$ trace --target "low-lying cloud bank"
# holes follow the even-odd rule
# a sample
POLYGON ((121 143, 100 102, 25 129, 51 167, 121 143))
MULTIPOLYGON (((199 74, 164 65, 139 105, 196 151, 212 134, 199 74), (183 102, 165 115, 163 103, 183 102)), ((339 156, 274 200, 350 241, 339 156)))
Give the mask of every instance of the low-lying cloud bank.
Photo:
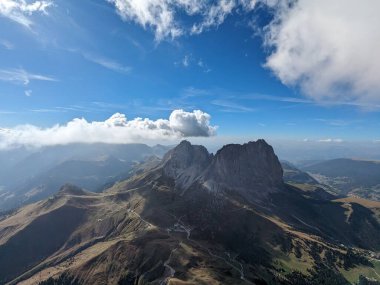
POLYGON ((9 129, 0 129, 0 149, 4 149, 21 146, 34 147, 66 144, 73 143, 113 143, 117 144, 143 142, 173 140, 189 137, 207 137, 215 135, 217 127, 210 124, 211 115, 199 110, 189 112, 179 109, 172 112, 168 119, 161 119, 153 120, 146 118, 136 118, 129 121, 124 114, 118 113, 114 114, 108 119, 104 121, 97 121, 89 122, 83 118, 76 118, 64 125, 56 125, 50 128, 42 128, 31 125, 24 125, 9 129))

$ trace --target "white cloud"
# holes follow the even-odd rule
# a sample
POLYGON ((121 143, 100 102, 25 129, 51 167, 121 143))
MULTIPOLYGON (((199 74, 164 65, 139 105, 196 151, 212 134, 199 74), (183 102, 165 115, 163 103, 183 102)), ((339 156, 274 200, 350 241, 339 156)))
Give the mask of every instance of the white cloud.
POLYGON ((184 67, 188 67, 190 63, 190 60, 189 55, 185 55, 185 56, 182 61, 182 63, 184 67))
POLYGON ((4 115, 15 114, 17 113, 13 111, 1 110, 0 111, 0 115, 4 115))
POLYGON ((313 139, 306 138, 302 140, 302 141, 306 143, 321 143, 326 144, 333 143, 338 144, 346 142, 342 139, 338 138, 331 138, 315 139, 317 140, 313 139))
POLYGON ((306 95, 317 101, 325 101, 336 100, 360 102, 372 102, 380 100, 380 80, 378 80, 380 72, 380 18, 378 14, 380 7, 380 1, 364 0, 359 2, 352 0, 298 0, 291 6, 285 5, 287 1, 282 1, 276 8, 275 19, 268 27, 266 31, 266 44, 274 48, 274 52, 267 58, 266 66, 271 69, 278 78, 286 85, 299 86, 306 95))
POLYGON ((318 142, 325 143, 340 143, 345 142, 342 139, 338 138, 325 138, 327 139, 322 139, 318 140, 318 142))
POLYGON ((30 28, 33 23, 30 18, 31 15, 38 12, 40 13, 47 14, 47 9, 52 5, 52 1, 37 1, 15 0, 0 0, 0 15, 18 23, 28 28, 30 28))
POLYGON ((182 97, 187 98, 192 97, 207 96, 211 95, 209 90, 201 89, 190 86, 183 89, 182 93, 182 97))
POLYGON ((228 112, 253 112, 257 111, 256 109, 245 106, 229 100, 225 100, 217 99, 218 100, 213 100, 212 99, 211 104, 221 107, 221 111, 228 112))
POLYGON ((18 84, 22 84, 27 85, 32 81, 34 80, 41 81, 57 81, 55 78, 48 76, 37 74, 30 73, 23 69, 0 69, 0 80, 2 81, 6 81, 18 84))
POLYGON ((205 61, 204 61, 200 58, 198 59, 191 54, 187 54, 179 61, 174 62, 174 65, 184 67, 184 68, 195 67, 199 68, 200 70, 206 73, 212 72, 211 71, 211 70, 208 66, 205 61))
POLYGON ((197 24, 194 24, 191 30, 192 35, 193 34, 199 34, 203 32, 204 30, 214 26, 218 26, 222 24, 227 16, 232 13, 233 9, 235 8, 237 4, 235 0, 220 0, 217 4, 211 5, 204 14, 204 19, 201 23, 197 24))
POLYGON ((214 1, 204 0, 105 0, 114 5, 119 15, 126 21, 132 21, 146 28, 150 28, 154 31, 156 40, 160 41, 167 38, 174 38, 186 34, 199 34, 212 27, 216 27, 222 24, 228 16, 234 12, 234 10, 239 9, 246 12, 251 12, 259 1, 272 6, 280 0, 218 0, 214 1), (189 16, 190 23, 188 26, 180 19, 183 14, 189 16))
POLYGON ((27 146, 41 146, 74 143, 93 143, 97 142, 110 143, 123 143, 142 142, 162 140, 171 140, 186 137, 206 137, 215 135, 216 130, 215 126, 210 125, 210 115, 199 110, 191 112, 186 112, 183 110, 174 110, 168 119, 160 119, 156 120, 137 118, 128 121, 124 114, 116 113, 106 120, 89 122, 83 118, 77 118, 63 125, 58 125, 48 128, 42 128, 31 125, 24 125, 9 129, 0 129, 0 149, 18 146, 22 145, 27 146))
POLYGON ((0 40, 0 45, 4 48, 8 50, 10 50, 14 49, 14 46, 10 41, 6 40, 0 40))
POLYGON ((29 97, 32 96, 32 90, 25 90, 24 92, 25 96, 29 97))
POLYGON ((153 28, 156 40, 160 41, 166 38, 175 38, 184 34, 198 34, 211 27, 221 25, 227 16, 232 13, 234 9, 240 6, 247 10, 251 10, 257 1, 249 0, 218 0, 211 4, 208 0, 117 0, 106 0, 115 6, 118 13, 124 20, 136 22, 145 28, 153 28), (193 24, 188 27, 181 22, 178 15, 184 13, 191 17, 196 16, 193 24))
POLYGON ((117 62, 107 58, 100 56, 86 53, 82 53, 83 57, 87 60, 102 66, 103 67, 112 70, 116 72, 127 74, 130 73, 130 72, 132 68, 128 66, 125 66, 117 62))
MULTIPOLYGON (((187 1, 149 0, 132 0, 128 1, 122 0, 106 0, 111 3, 114 4, 120 16, 125 20, 130 20, 142 25, 144 28, 149 27, 154 29, 157 41, 169 37, 176 37, 182 34, 182 30, 178 26, 174 18, 174 8, 179 7, 185 8, 187 1)), ((187 4, 190 8, 189 11, 192 11, 194 5, 189 4, 190 0, 187 4)))
POLYGON ((210 115, 199 110, 196 110, 191 113, 184 111, 180 109, 178 110, 174 110, 171 114, 169 118, 169 124, 174 131, 179 132, 186 137, 196 137, 200 136, 202 137, 214 135, 217 128, 210 126, 210 115))

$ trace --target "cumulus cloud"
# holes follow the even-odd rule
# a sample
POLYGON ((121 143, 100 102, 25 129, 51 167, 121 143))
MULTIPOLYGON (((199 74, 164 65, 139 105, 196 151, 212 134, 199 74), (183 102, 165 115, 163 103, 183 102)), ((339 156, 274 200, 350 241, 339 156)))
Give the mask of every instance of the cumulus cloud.
POLYGON ((30 16, 35 13, 40 13, 47 14, 47 9, 52 5, 52 1, 37 1, 15 0, 0 0, 0 15, 18 23, 28 28, 30 28, 33 23, 30 19, 29 15, 30 16))
POLYGON ((0 149, 21 146, 43 146, 76 143, 94 143, 98 142, 107 143, 125 143, 180 139, 186 137, 206 137, 215 135, 217 127, 210 125, 210 115, 199 110, 195 110, 192 112, 187 112, 183 110, 174 110, 168 119, 158 119, 156 120, 137 118, 130 120, 123 114, 119 113, 114 114, 108 119, 104 121, 96 121, 90 122, 83 118, 77 118, 63 125, 58 125, 48 128, 42 128, 31 125, 24 125, 9 129, 0 129, 0 149))
POLYGON ((380 1, 366 0, 359 2, 352 0, 299 0, 290 5, 285 5, 290 1, 280 1, 276 8, 275 18, 266 29, 266 45, 274 48, 274 52, 267 58, 266 66, 286 85, 297 86, 308 96, 317 101, 339 100, 348 101, 367 102, 380 100, 380 81, 378 80, 380 72, 380 18, 378 14, 380 7, 380 1))
POLYGON ((28 85, 32 80, 45 81, 58 81, 54 78, 49 76, 38 74, 31 73, 23 69, 0 69, 0 80, 3 81, 7 81, 12 83, 28 85))

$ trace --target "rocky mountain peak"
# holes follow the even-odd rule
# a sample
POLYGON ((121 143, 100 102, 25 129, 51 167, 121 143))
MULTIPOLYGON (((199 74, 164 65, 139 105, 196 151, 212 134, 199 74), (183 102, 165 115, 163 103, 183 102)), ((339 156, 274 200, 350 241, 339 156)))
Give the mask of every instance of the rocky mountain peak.
POLYGON ((209 188, 214 189, 216 185, 222 185, 232 189, 244 189, 259 188, 263 191, 266 189, 274 189, 283 185, 283 171, 280 163, 271 146, 261 139, 254 142, 254 141, 240 145, 241 144, 230 144, 225 146, 217 152, 211 164, 207 170, 204 176, 205 185, 209 188))
POLYGON ((189 141, 184 140, 177 146, 166 154, 163 159, 163 170, 166 175, 174 179, 177 187, 181 188, 186 189, 195 181, 209 164, 210 164, 212 157, 204 146, 198 145, 192 145, 189 141))
POLYGON ((183 169, 188 167, 194 164, 202 164, 210 161, 211 156, 205 147, 200 145, 192 145, 189 141, 183 140, 180 144, 170 151, 164 156, 163 161, 167 164, 176 164, 177 169, 183 169))
POLYGON ((250 142, 245 144, 232 144, 226 145, 219 150, 215 156, 209 153, 205 147, 198 145, 193 145, 187 141, 183 141, 176 147, 167 153, 163 158, 162 167, 164 174, 174 180, 176 188, 186 190, 195 182, 202 183, 209 191, 217 191, 225 189, 234 190, 246 193, 265 193, 280 188, 283 184, 283 172, 282 167, 273 149, 266 141, 261 139, 254 142, 250 142))

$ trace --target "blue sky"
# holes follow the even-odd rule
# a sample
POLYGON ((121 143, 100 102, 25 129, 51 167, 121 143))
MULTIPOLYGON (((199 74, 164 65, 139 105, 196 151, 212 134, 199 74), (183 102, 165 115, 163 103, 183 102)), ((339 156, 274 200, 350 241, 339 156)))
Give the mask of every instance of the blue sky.
MULTIPOLYGON (((49 128, 56 124, 64 125, 76 118, 85 118, 87 122, 103 122, 117 112, 125 114, 129 121, 139 116, 154 121, 168 118, 173 110, 182 109, 186 112, 200 110, 210 115, 208 125, 217 127, 216 136, 246 137, 339 142, 362 140, 375 141, 379 139, 380 116, 379 109, 380 89, 373 77, 380 70, 379 57, 365 58, 364 44, 377 52, 378 42, 371 40, 379 36, 375 29, 369 28, 368 38, 362 28, 373 26, 377 20, 367 16, 371 9, 358 10, 357 21, 361 27, 343 26, 353 7, 346 3, 347 8, 338 10, 323 22, 330 27, 317 26, 319 17, 303 25, 301 15, 277 1, 229 1, 144 0, 139 2, 124 0, 66 0, 36 1, 6 0, 0 7, 0 128, 12 130, 26 124, 41 128, 49 128), (342 27, 329 21, 337 17, 343 22, 342 27), (348 37, 333 35, 338 31, 343 35, 347 28, 351 33, 348 37), (159 11, 170 12, 170 17, 162 18, 159 11), (146 7, 158 9, 152 17, 146 7), (300 25, 296 30, 291 30, 293 20, 300 25), (359 49, 354 47, 360 39, 362 43, 359 49), (312 30, 314 39, 308 37, 312 30), (285 42, 284 37, 295 42, 285 42), (342 63, 345 58, 350 60, 342 63)), ((323 15, 328 1, 317 6, 299 0, 299 11, 323 15)), ((377 6, 376 2, 368 1, 370 5, 377 6)))

